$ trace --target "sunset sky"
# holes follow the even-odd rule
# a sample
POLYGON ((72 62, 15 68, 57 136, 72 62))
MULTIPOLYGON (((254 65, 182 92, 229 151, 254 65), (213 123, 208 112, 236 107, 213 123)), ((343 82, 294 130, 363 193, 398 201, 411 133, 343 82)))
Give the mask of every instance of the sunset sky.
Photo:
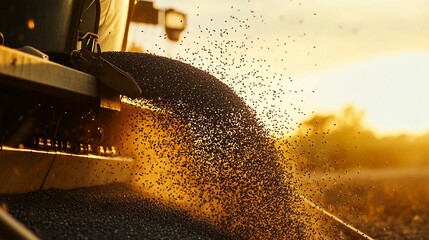
POLYGON ((354 104, 357 108, 365 111, 367 124, 383 135, 402 132, 419 133, 429 130, 429 108, 425 108, 429 100, 429 13, 429 0, 382 0, 378 1, 360 0, 289 1, 279 0, 262 1, 248 0, 220 0, 215 2, 207 0, 156 0, 155 5, 160 8, 173 7, 188 14, 188 26, 180 43, 172 43, 163 39, 162 27, 136 26, 131 30, 137 44, 149 52, 181 59, 199 68, 209 71, 234 88, 260 115, 267 124, 283 128, 300 121, 314 112, 336 112, 348 104, 354 104))

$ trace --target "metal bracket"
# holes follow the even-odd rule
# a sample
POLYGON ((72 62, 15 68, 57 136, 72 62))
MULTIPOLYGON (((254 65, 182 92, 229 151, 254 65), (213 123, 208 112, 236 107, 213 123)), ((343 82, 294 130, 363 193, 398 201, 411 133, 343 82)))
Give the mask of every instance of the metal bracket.
POLYGON ((127 73, 101 57, 101 48, 97 41, 98 35, 91 33, 87 33, 80 39, 82 42, 82 48, 79 50, 72 51, 72 63, 77 69, 95 76, 103 84, 116 91, 117 93, 133 98, 140 96, 142 91, 133 78, 127 73))
MULTIPOLYGON (((88 32, 83 35, 83 36, 78 38, 78 41, 82 42, 82 49, 85 49, 91 52, 95 52, 97 44, 97 41, 99 37, 100 36, 96 34, 91 32, 88 32)), ((102 52, 100 51, 99 51, 100 53, 102 52)), ((96 49, 99 50, 101 49, 96 49)))

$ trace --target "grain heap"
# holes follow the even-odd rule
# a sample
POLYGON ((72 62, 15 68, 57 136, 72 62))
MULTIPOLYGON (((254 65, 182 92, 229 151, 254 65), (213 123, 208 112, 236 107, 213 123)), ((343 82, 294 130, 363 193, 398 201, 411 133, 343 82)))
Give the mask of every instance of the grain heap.
MULTIPOLYGON (((160 191, 166 191, 178 201, 187 202, 189 207, 193 203, 198 206, 184 208, 194 215, 204 218, 204 214, 212 215, 205 218, 220 229, 238 238, 256 239, 308 238, 312 231, 308 218, 301 207, 301 201, 295 193, 293 175, 282 168, 280 155, 263 126, 257 119, 253 110, 226 85, 208 73, 178 61, 148 54, 117 52, 105 52, 103 57, 127 72, 136 79, 143 92, 141 97, 150 101, 152 105, 162 109, 170 114, 158 115, 155 125, 144 126, 145 116, 137 114, 127 116, 140 119, 128 122, 134 135, 125 134, 124 138, 133 136, 133 148, 142 159, 151 158, 150 154, 143 153, 141 146, 149 141, 151 150, 163 156, 164 165, 167 161, 170 167, 164 168, 165 174, 148 181, 147 177, 160 169, 155 166, 148 167, 143 159, 136 169, 138 180, 147 178, 145 183, 140 181, 142 189, 156 188, 160 191), (170 135, 162 140, 150 141, 147 137, 147 128, 159 130, 151 135, 170 135), (182 146, 180 150, 168 152, 165 148, 169 146, 176 149, 178 145, 182 146)), ((138 104, 138 99, 133 102, 138 104)))
POLYGON ((0 207, 5 209, 41 239, 143 239, 147 240, 170 239, 231 239, 230 237, 217 231, 207 224, 196 221, 183 213, 164 205, 160 205, 144 198, 127 184, 123 183, 116 183, 69 190, 52 189, 19 194, 0 195, 0 207))

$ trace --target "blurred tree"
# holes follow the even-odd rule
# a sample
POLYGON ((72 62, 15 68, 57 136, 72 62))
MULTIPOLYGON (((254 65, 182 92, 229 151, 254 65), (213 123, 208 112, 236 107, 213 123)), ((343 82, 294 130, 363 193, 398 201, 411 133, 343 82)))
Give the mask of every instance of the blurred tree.
POLYGON ((376 168, 414 166, 426 166, 429 162, 429 133, 418 137, 407 135, 377 137, 374 132, 364 125, 364 111, 358 111, 354 106, 347 106, 338 114, 328 114, 326 115, 316 114, 306 121, 301 124, 297 134, 281 140, 279 147, 288 155, 288 159, 295 159, 298 169, 305 171, 311 170, 324 171, 331 171, 358 168, 376 168))

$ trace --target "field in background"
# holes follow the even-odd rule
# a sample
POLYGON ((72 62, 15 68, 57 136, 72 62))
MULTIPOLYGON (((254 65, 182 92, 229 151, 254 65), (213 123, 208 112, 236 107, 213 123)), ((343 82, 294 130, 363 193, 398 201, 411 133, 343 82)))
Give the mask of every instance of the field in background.
POLYGON ((429 168, 415 168, 411 169, 358 170, 335 173, 322 173, 308 174, 302 178, 303 183, 302 188, 308 197, 329 211, 376 239, 426 239, 429 235, 429 168))
POLYGON ((290 163, 291 169, 295 171, 301 184, 300 188, 305 196, 320 206, 376 239, 428 239, 429 233, 429 132, 413 135, 405 133, 394 135, 378 135, 376 129, 367 128, 364 119, 364 112, 351 105, 346 107, 339 113, 325 114, 314 114, 301 124, 294 135, 278 137, 277 148, 283 152, 286 163, 290 163))

